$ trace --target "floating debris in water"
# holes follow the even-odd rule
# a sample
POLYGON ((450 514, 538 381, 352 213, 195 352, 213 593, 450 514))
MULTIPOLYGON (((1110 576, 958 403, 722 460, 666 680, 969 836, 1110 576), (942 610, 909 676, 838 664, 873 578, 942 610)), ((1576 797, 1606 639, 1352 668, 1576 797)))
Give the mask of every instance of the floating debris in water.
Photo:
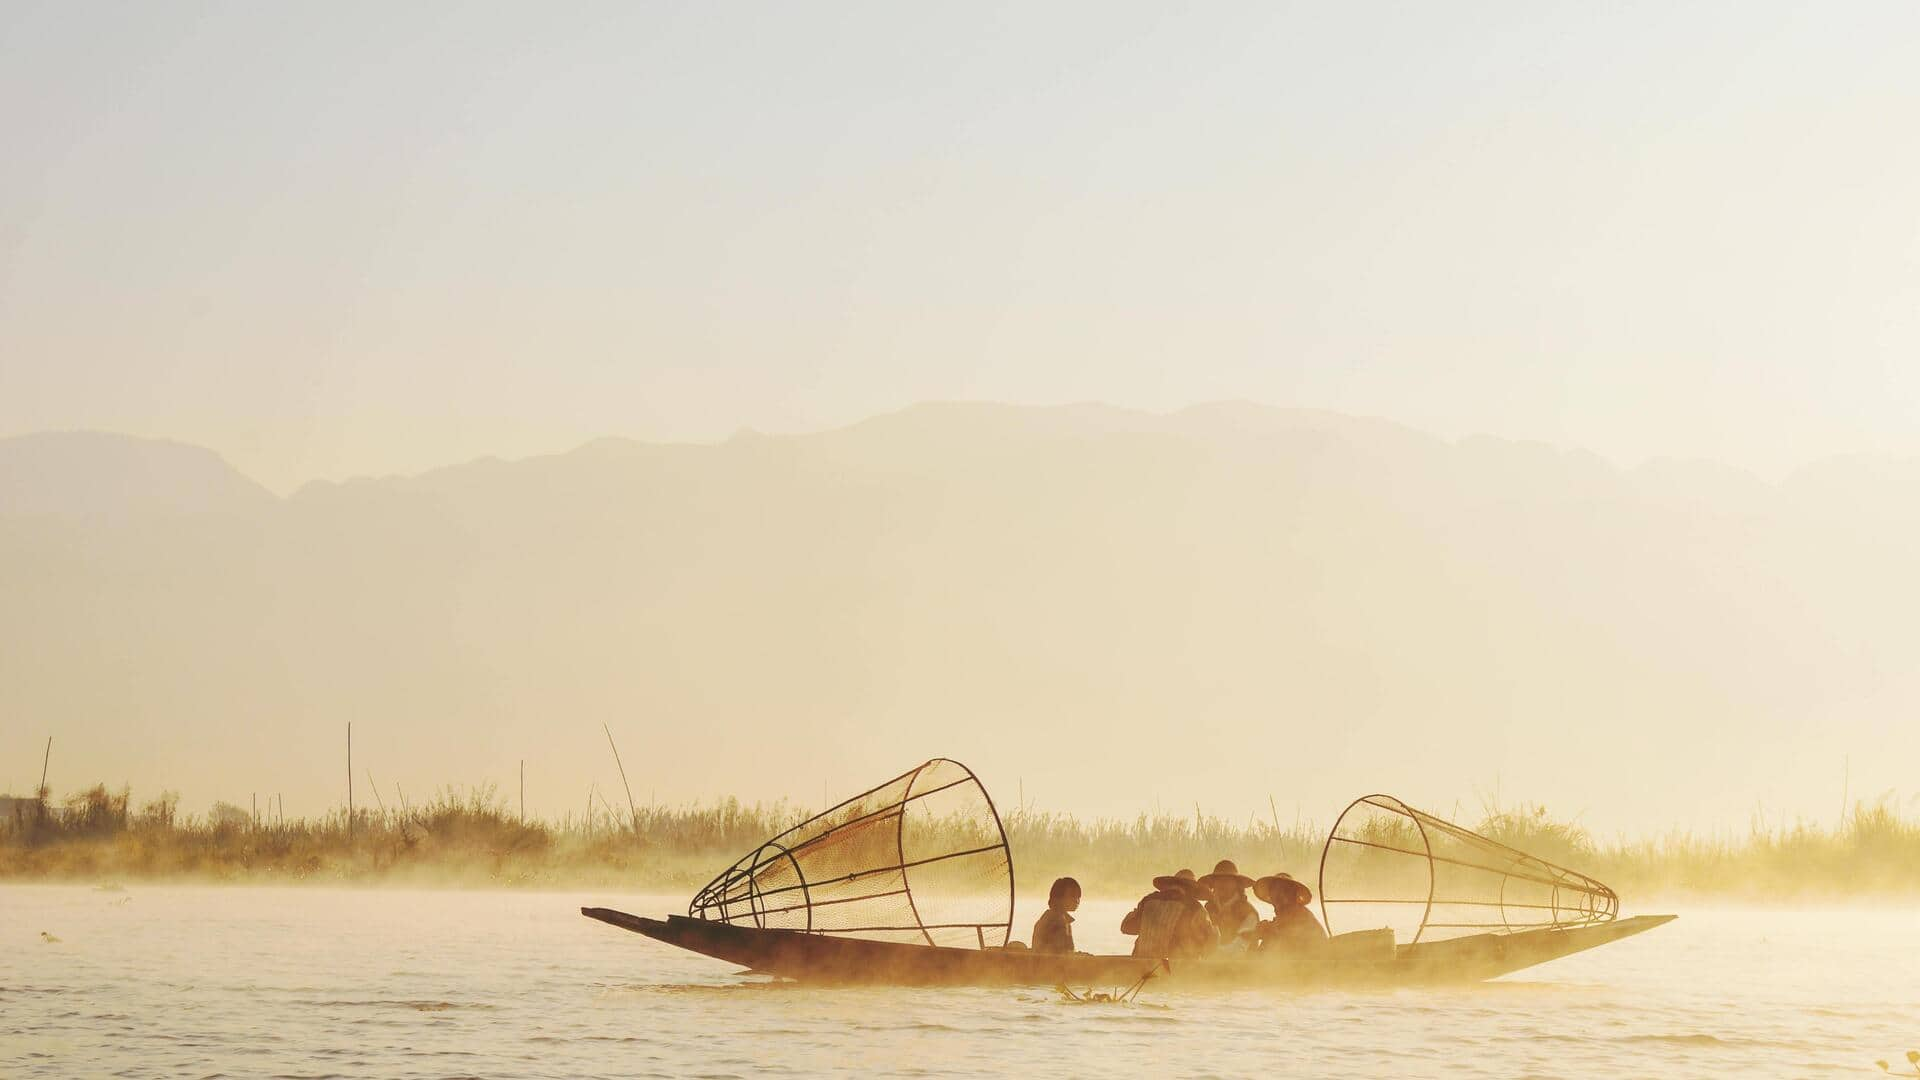
POLYGON ((1082 993, 1077 993, 1064 984, 1057 984, 1055 989, 1069 1004, 1132 1004, 1147 982, 1163 971, 1170 972, 1170 965, 1164 958, 1143 974, 1135 983, 1123 990, 1109 991, 1095 991, 1090 988, 1082 993))

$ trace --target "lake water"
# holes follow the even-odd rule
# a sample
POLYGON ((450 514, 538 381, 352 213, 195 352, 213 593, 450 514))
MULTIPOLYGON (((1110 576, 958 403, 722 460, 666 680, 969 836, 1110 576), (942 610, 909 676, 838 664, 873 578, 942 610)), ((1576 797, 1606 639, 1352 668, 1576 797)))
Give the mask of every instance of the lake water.
MULTIPOLYGON (((1681 910, 1682 920, 1647 934, 1476 988, 1298 994, 1147 991, 1135 1006, 1074 1006, 1045 990, 814 990, 738 977, 728 967, 580 917, 583 902, 654 914, 680 909, 685 900, 612 895, 130 885, 121 892, 69 886, 0 886, 0 1077, 607 1077, 861 1074, 945 1077, 1009 1075, 1415 1077, 1767 1077, 1880 1075, 1871 1062, 1920 1047, 1920 909, 1782 913, 1681 910)), ((1082 948, 1119 949, 1118 906, 1088 904, 1076 929, 1082 948)), ((1039 909, 1023 897, 1023 923, 1039 909)))

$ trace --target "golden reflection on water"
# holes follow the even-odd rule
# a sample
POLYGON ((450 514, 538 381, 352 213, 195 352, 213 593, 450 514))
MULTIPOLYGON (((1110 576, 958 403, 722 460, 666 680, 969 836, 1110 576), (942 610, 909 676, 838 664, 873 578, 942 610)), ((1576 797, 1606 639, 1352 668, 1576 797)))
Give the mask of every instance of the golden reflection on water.
MULTIPOLYGON (((736 974, 733 966, 682 953, 578 916, 584 902, 655 914, 677 909, 680 899, 561 894, 141 886, 117 895, 68 886, 0 886, 0 1077, 236 1075, 341 1077, 813 1075, 858 1071, 935 1076, 1136 1074, 1152 1067, 1187 1076, 1734 1076, 1860 1075, 1920 1042, 1920 912, 1894 909, 1837 912, 1687 911, 1672 926, 1493 984, 1442 990, 1316 993, 1147 991, 1137 1005, 1072 1006, 1050 990, 818 990, 736 974)), ((1075 932, 1084 947, 1118 950, 1121 903, 1093 901, 1084 907, 1075 932)))

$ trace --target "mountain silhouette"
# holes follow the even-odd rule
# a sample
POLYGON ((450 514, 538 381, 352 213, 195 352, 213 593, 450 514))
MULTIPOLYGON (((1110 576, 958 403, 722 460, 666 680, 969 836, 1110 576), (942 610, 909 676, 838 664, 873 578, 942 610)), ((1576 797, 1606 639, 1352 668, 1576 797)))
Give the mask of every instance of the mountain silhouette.
POLYGON ((0 512, 10 516, 61 515, 106 515, 124 518, 214 513, 240 515, 264 513, 275 498, 268 490, 238 473, 213 451, 191 445, 96 432, 46 432, 0 439, 0 512))
POLYGON ((619 791, 599 725, 613 726, 640 798, 787 797, 812 805, 937 753, 968 760, 1002 797, 1095 814, 1161 807, 1243 815, 1274 801, 1325 821, 1352 795, 1385 788, 1442 813, 1479 797, 1544 800, 1599 827, 1742 821, 1753 806, 1829 809, 1848 753, 1856 792, 1897 785, 1917 743, 1920 466, 1876 457, 1821 462, 1778 484, 1715 463, 1663 461, 1623 470, 1589 453, 1483 437, 1449 441, 1383 421, 1226 402, 1157 415, 1101 406, 921 405, 838 430, 681 446, 602 438, 566 454, 308 486, 276 498, 200 448, 107 435, 51 434, 0 440, 0 712, 6 719, 0 785, 24 791, 36 780, 38 739, 54 734, 54 786, 105 779, 186 792, 190 806, 277 790, 294 814, 345 801, 344 724, 355 724, 356 769, 413 789, 510 777, 526 758, 531 810, 582 808, 590 784, 619 791))

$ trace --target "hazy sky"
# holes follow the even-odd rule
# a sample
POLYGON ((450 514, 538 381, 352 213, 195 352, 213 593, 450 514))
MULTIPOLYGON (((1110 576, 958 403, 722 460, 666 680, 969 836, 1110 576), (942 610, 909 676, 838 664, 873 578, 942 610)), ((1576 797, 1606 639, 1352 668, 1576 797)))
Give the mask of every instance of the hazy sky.
POLYGON ((1920 73, 1920 4, 1623 4, 1005 5, 105 5, 0 3, 0 433, 92 427, 208 444, 269 485, 561 449, 598 434, 693 439, 836 424, 921 399, 1099 400, 1154 409, 1228 397, 1382 415, 1450 435, 1481 431, 1585 445, 1625 461, 1663 454, 1714 456, 1768 471, 1855 449, 1920 452, 1920 73))

